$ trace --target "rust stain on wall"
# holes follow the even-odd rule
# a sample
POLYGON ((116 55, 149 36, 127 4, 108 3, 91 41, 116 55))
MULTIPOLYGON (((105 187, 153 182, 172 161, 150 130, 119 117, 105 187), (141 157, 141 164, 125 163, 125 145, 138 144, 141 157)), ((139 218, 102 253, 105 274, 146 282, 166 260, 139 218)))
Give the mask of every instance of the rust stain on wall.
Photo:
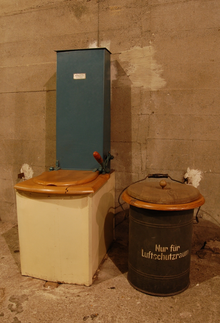
POLYGON ((117 6, 111 6, 108 8, 112 11, 120 11, 121 9, 121 7, 117 6))

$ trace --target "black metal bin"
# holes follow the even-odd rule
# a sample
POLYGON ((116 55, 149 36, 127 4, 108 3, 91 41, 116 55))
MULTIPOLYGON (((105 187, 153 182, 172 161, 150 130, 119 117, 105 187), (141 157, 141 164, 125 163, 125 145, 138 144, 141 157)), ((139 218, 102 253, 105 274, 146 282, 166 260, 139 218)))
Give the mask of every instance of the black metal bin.
POLYGON ((188 185, 163 181, 157 182, 153 182, 149 181, 133 184, 123 193, 122 197, 124 201, 130 204, 129 216, 130 220, 129 227, 129 250, 128 273, 128 280, 133 287, 145 293, 157 296, 170 296, 184 291, 189 285, 190 263, 194 208, 201 206, 205 202, 204 198, 195 187, 188 185))

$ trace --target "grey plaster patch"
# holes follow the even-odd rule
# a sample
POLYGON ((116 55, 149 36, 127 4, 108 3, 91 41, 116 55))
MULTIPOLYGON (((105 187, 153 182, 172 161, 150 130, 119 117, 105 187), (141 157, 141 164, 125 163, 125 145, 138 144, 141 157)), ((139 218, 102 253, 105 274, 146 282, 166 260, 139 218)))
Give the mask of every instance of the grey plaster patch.
POLYGON ((0 288, 0 303, 3 299, 5 294, 5 288, 0 288))
POLYGON ((95 314, 88 315, 83 317, 83 321, 88 321, 86 320, 91 321, 92 321, 97 317, 98 317, 99 314, 95 313, 95 314))
POLYGON ((21 321, 16 317, 14 317, 14 319, 12 323, 21 323, 21 321))
POLYGON ((11 296, 9 299, 9 301, 13 304, 9 304, 8 306, 8 309, 12 312, 19 313, 23 312, 23 308, 22 303, 28 300, 28 296, 24 294, 19 296, 15 295, 11 296))
POLYGON ((45 281, 44 287, 48 289, 53 289, 59 287, 60 284, 56 282, 52 282, 48 281, 46 283, 45 281))

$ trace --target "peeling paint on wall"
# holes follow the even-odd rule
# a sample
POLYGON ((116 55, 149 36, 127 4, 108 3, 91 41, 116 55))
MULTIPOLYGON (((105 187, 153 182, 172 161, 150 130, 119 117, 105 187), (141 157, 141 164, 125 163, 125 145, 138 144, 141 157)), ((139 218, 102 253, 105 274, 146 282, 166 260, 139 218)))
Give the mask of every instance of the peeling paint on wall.
POLYGON ((109 40, 105 40, 107 41, 101 41, 100 46, 100 47, 108 49, 110 52, 110 47, 111 41, 109 40))
POLYGON ((98 44, 96 40, 90 43, 89 44, 88 48, 96 48, 100 47, 101 48, 105 48, 109 50, 110 52, 110 45, 111 41, 110 40, 102 41, 101 42, 99 47, 98 44))
POLYGON ((147 46, 142 48, 140 47, 135 47, 127 51, 121 53, 119 56, 120 63, 129 77, 134 86, 147 88, 153 90, 157 90, 164 87, 166 85, 166 81, 162 77, 161 75, 163 71, 162 66, 157 63, 155 57, 154 59, 155 49, 151 46, 147 46))
POLYGON ((97 41, 96 40, 90 43, 89 44, 88 48, 98 48, 97 41))

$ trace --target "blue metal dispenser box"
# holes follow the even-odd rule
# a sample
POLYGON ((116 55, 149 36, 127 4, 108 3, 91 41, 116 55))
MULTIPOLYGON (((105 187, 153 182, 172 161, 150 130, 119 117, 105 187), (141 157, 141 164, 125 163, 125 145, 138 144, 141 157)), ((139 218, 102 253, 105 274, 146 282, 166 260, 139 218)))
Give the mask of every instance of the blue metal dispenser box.
POLYGON ((63 51, 57 51, 57 101, 56 105, 57 109, 56 132, 56 157, 59 162, 62 169, 87 170, 91 170, 100 166, 93 156, 93 151, 98 151, 103 159, 110 150, 110 53, 107 49, 101 48, 96 49, 69 50, 63 51))

